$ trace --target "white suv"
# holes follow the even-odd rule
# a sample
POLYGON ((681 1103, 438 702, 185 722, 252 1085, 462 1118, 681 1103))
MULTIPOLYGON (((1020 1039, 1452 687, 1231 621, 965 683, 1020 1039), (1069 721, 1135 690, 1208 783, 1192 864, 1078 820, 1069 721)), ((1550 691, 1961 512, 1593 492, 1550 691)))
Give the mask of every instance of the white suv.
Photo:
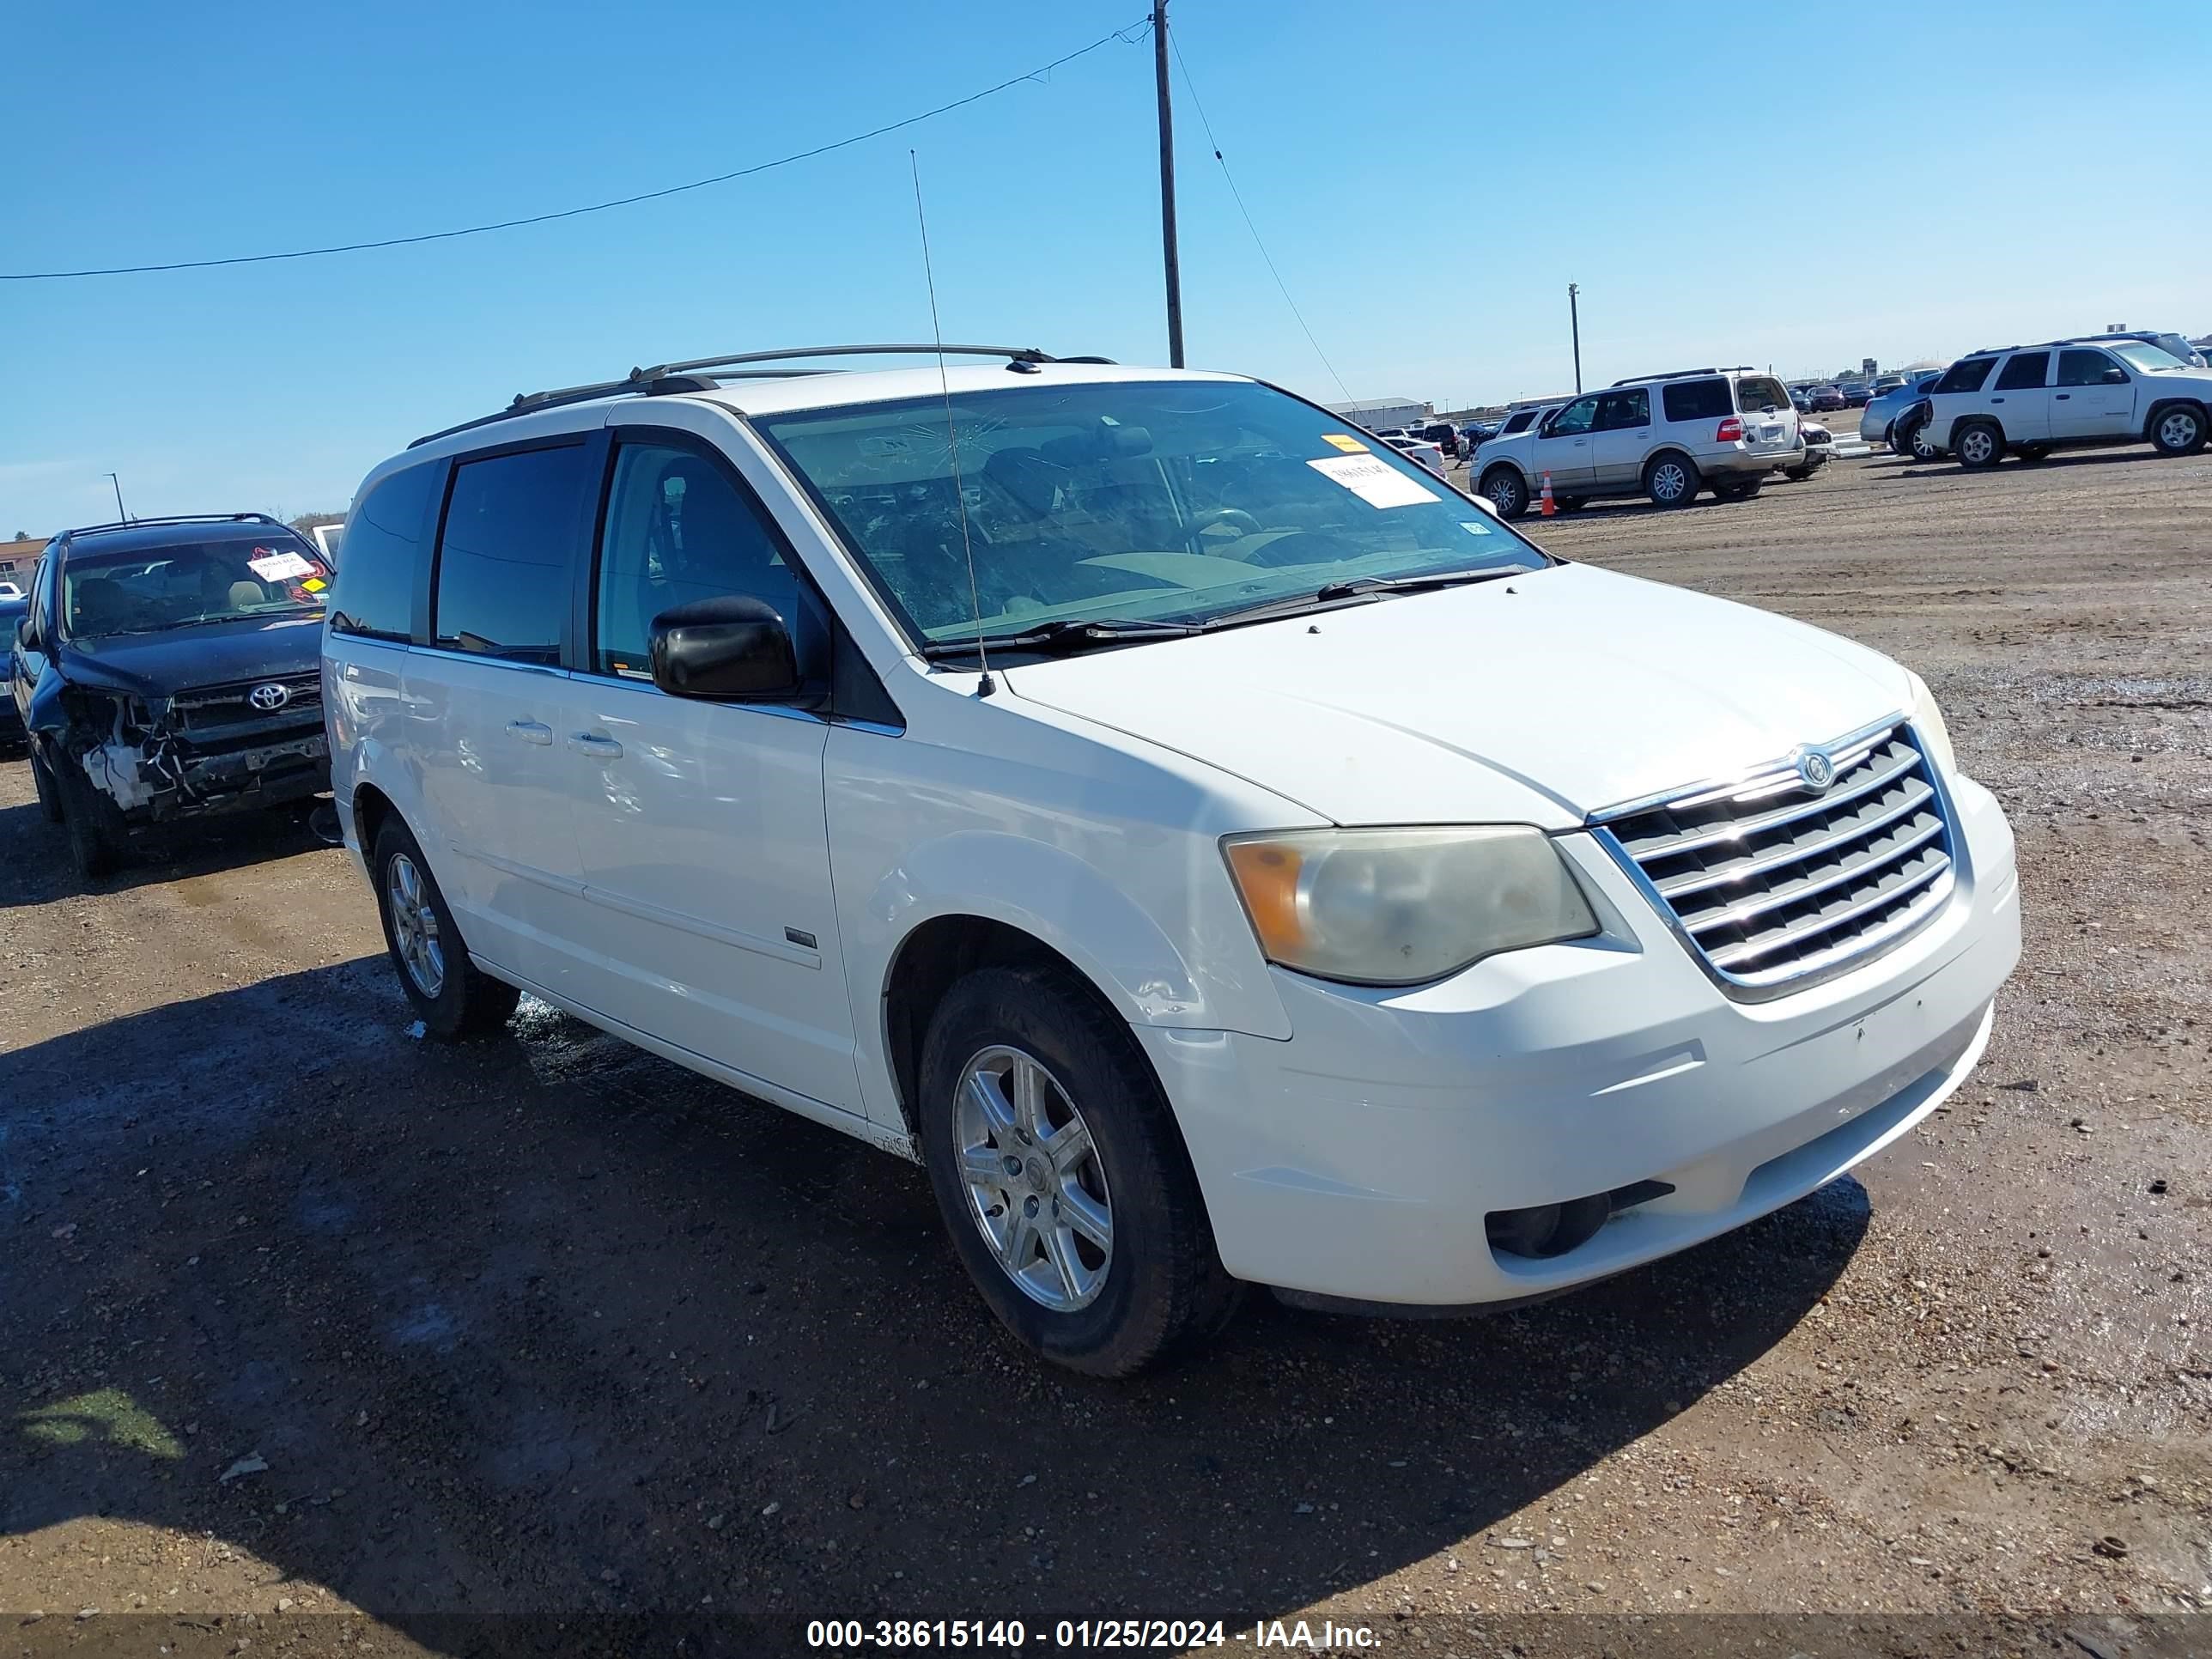
POLYGON ((1911 434, 1972 470, 1996 465, 2008 451, 2034 460, 2057 448, 2148 441, 2162 454, 2187 456, 2204 447, 2212 418, 2212 369, 2190 367, 2158 345, 2100 335, 1975 353, 1959 360, 1930 387, 1911 434))
POLYGON ((997 1317, 1055 1362, 1117 1376, 1217 1327, 1249 1281, 1329 1308, 1459 1307, 1542 1296, 1680 1249, 1790 1202, 1912 1129, 1976 1064, 2021 937, 2012 837, 1996 800, 1960 773, 1927 687, 1882 655, 1786 617, 1553 559, 1468 499, 1320 407, 1249 380, 961 348, 985 366, 793 374, 781 353, 702 362, 553 395, 422 441, 368 474, 349 518, 325 651, 335 794, 412 1006, 440 1036, 498 1024, 524 989, 659 1054, 926 1165, 954 1247, 997 1317))
POLYGON ((1571 510, 1590 498, 1643 495, 1660 507, 1684 507, 1708 487, 1721 499, 1741 500, 1756 494, 1770 472, 1805 462, 1797 414, 1782 382, 1749 369, 1705 369, 1628 379, 1550 410, 1517 433, 1503 433, 1480 446, 1469 465, 1474 488, 1510 520, 1528 511, 1548 475, 1556 502, 1571 510))

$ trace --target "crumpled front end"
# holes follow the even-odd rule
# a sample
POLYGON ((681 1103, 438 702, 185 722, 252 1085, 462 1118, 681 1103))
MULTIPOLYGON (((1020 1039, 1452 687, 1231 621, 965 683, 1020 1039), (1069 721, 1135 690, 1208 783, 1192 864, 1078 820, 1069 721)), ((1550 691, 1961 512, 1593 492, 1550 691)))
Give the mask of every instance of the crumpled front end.
POLYGON ((65 763, 80 767, 92 785, 131 825, 280 805, 323 793, 329 787, 329 765, 318 674, 311 672, 235 684, 189 690, 165 697, 135 696, 72 686, 62 692, 63 724, 58 736, 65 763))

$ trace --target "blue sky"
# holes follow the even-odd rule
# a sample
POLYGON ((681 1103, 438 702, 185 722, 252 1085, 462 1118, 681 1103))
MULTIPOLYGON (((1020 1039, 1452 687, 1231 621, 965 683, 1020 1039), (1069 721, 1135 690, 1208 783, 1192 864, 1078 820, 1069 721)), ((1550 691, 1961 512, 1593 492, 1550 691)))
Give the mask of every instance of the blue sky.
MULTIPOLYGON (((1200 97, 1289 289, 1352 394, 1466 402, 1547 392, 1571 383, 1564 285, 1582 284, 1585 380, 1717 360, 1819 373, 1871 354, 1887 363, 2110 324, 2212 331, 2212 230, 2203 153, 2212 10, 2203 0, 1724 7, 1647 0, 1540 4, 1173 0, 1173 21, 1200 97)), ((365 470, 409 439, 536 388, 621 374, 635 363, 783 344, 928 337, 906 152, 920 151, 945 336, 1164 362, 1150 46, 1113 44, 1053 74, 899 134, 736 184, 595 216, 410 249, 206 271, 0 286, 0 536, 112 514, 111 468, 134 512, 341 509, 365 470)), ((0 184, 0 267, 9 270, 216 256, 416 232, 563 207, 740 167, 920 111, 1050 60, 1143 15, 1146 0, 736 5, 684 0, 179 7, 124 0, 99 7, 20 7, 6 27, 20 111, 0 184)), ((1192 364, 1257 373, 1330 402, 1343 396, 1291 317, 1236 211, 1178 76, 1186 327, 1192 364)))

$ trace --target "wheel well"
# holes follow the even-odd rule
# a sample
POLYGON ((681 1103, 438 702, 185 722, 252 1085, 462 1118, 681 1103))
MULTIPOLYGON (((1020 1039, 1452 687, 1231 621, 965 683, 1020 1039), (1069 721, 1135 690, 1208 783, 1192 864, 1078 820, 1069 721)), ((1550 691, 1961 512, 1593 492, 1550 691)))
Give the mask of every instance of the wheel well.
POLYGON ((1673 446, 1667 446, 1655 452, 1646 459, 1642 470, 1642 476, 1648 480, 1652 471, 1661 461, 1669 456, 1679 458, 1694 471, 1700 471, 1693 458, 1686 451, 1673 446))
POLYGON ((1995 432, 2001 447, 2007 441, 2001 421, 1994 416, 1984 414, 1973 414, 1955 418, 1950 429, 1950 441, 1945 447, 1955 449, 1958 435, 1967 428, 1977 425, 1987 426, 1995 432))
POLYGON ((2197 399, 2186 398, 2170 398, 2152 405, 2146 417, 2143 431, 2147 441, 2154 430, 2160 418, 2177 406, 2185 407, 2195 410, 2201 420, 2207 418, 2206 406, 2197 399))
POLYGON ((1526 479, 1516 463, 1502 459, 1492 463, 1485 468, 1479 480, 1478 488, 1489 483, 1492 477, 1501 473, 1510 473, 1518 479, 1525 493, 1528 487, 1526 479))
POLYGON ((373 849, 377 835, 386 818, 396 811, 389 798, 373 785, 362 785, 356 792, 353 802, 357 842, 365 858, 373 849))
POLYGON ((1072 984, 1082 986, 1109 1007, 1118 1022, 1121 1018, 1082 971, 1063 955, 1027 933, 1006 924, 968 914, 935 917, 915 929, 902 944, 885 984, 884 1014, 889 1058, 902 1117, 909 1133, 919 1133, 917 1103, 921 1057, 931 1020, 946 990, 964 975, 987 966, 1044 963, 1063 970, 1072 984))

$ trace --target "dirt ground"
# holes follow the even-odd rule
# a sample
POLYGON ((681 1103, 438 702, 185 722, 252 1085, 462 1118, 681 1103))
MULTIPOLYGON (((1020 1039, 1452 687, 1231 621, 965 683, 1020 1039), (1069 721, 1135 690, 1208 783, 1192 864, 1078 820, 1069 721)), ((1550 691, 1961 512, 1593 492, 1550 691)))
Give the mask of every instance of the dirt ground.
POLYGON ((1990 1613, 2020 1614, 2006 1650, 2077 1656, 2211 1650, 2212 1464, 2212 455, 2172 462, 2129 450, 1974 476, 1875 457, 1731 506, 1593 507, 1532 529, 1560 554, 1792 613, 1861 639, 1921 670, 1945 703, 1962 763, 2002 798, 2020 837, 2028 944, 1979 1073, 1924 1130, 1814 1197, 1738 1233, 1581 1295, 1476 1322, 1383 1323, 1297 1314, 1257 1297, 1218 1348, 1166 1375, 1115 1386, 1042 1370, 991 1324, 944 1244, 921 1172, 527 1004, 509 1035, 459 1048, 413 1041, 365 887, 342 854, 289 828, 177 845, 89 893, 72 878, 19 760, 0 770, 0 1652, 783 1651, 813 1619, 1024 1620, 1034 1648, 1060 1619, 1218 1619, 1233 1650, 1261 1620, 1364 1625, 1392 1651, 1573 1651, 1710 1650, 1983 1652, 1990 1613), (1832 1649, 1841 1615, 1880 1616, 1887 1633, 1832 1649), (1686 1615, 1655 1623, 1577 1623, 1559 1614, 1686 1615))

